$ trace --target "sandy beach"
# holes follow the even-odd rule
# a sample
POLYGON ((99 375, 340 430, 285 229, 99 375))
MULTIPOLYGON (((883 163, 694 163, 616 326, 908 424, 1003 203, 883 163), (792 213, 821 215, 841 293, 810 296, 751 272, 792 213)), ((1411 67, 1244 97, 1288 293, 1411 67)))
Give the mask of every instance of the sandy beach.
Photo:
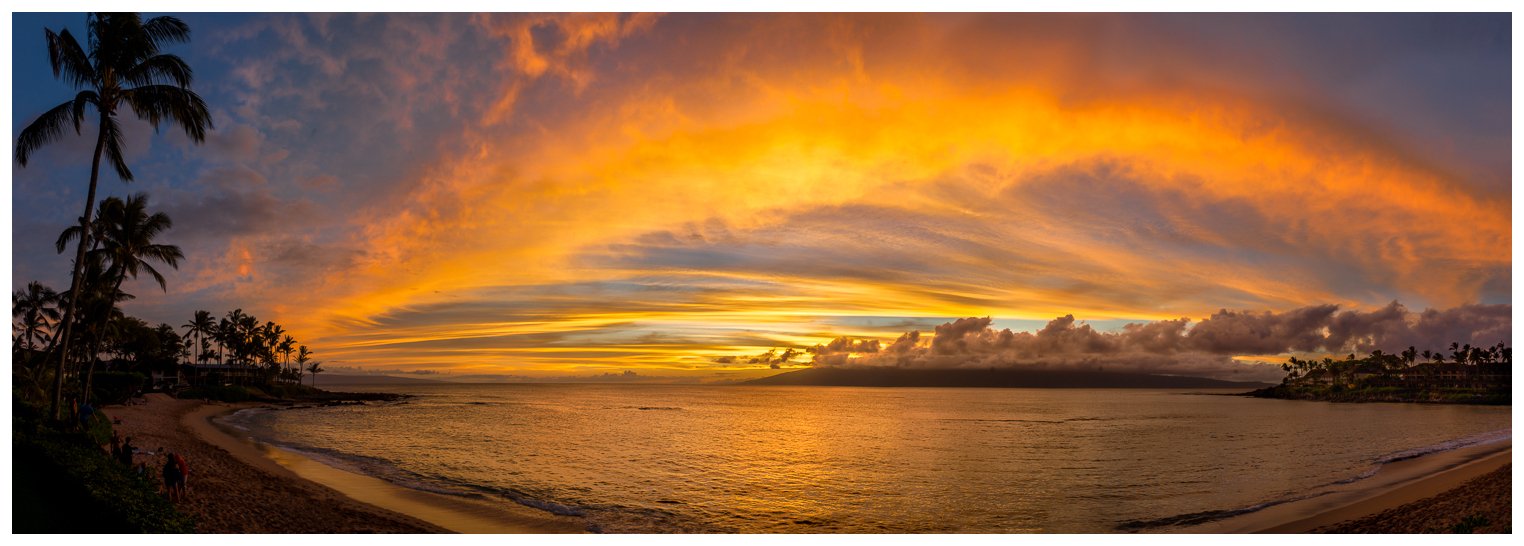
POLYGON ((1193 528, 1190 532, 1211 533, 1266 533, 1363 532, 1394 533, 1445 532, 1464 518, 1476 514, 1491 514, 1488 525, 1478 527, 1475 532, 1506 532, 1512 517, 1498 517, 1497 513, 1510 514, 1512 493, 1508 485, 1511 466, 1511 440, 1470 446, 1388 464, 1375 474, 1312 497, 1267 507, 1258 511, 1193 528), (1503 486, 1497 486, 1501 474, 1503 486))
MULTIPOLYGON (((481 502, 400 488, 377 479, 334 469, 301 456, 241 438, 214 423, 212 418, 261 404, 227 404, 175 399, 161 394, 150 394, 145 405, 103 407, 105 414, 120 421, 115 428, 125 437, 131 437, 135 446, 161 456, 165 449, 185 456, 191 469, 188 498, 178 503, 179 509, 196 517, 198 533, 435 533, 451 532, 548 533, 582 532, 582 526, 575 519, 547 514, 522 506, 481 502)), ((151 456, 139 455, 138 462, 150 462, 151 456)))

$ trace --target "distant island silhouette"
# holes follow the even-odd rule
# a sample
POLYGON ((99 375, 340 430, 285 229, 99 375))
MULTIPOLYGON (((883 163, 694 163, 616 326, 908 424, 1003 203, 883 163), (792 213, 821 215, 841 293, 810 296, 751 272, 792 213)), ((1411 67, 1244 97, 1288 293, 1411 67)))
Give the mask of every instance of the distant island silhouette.
POLYGON ((1197 377, 1175 376, 1120 372, 1011 368, 956 369, 868 367, 818 367, 789 372, 744 382, 748 385, 897 387, 981 387, 1004 388, 1242 388, 1267 386, 1267 383, 1229 381, 1197 377))

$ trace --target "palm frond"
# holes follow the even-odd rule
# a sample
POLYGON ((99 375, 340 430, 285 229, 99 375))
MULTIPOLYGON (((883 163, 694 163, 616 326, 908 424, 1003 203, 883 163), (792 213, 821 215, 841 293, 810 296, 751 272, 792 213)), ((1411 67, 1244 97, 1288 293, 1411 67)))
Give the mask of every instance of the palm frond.
POLYGON ((139 255, 143 258, 155 260, 168 265, 178 270, 178 262, 185 257, 179 246, 164 244, 154 244, 143 248, 139 255))
POLYGON ((44 113, 21 131, 17 137, 16 159, 24 167, 34 152, 41 147, 56 140, 62 136, 65 127, 72 125, 78 128, 79 121, 75 116, 75 100, 71 100, 58 105, 44 113))
POLYGON ((189 137, 198 143, 204 141, 207 130, 213 128, 211 117, 204 101, 194 91, 170 85, 145 85, 122 91, 124 98, 138 116, 146 119, 157 128, 163 120, 172 119, 178 123, 189 137))
POLYGON ((163 291, 167 292, 167 285, 164 276, 148 263, 145 262, 140 264, 143 270, 146 270, 157 283, 163 291))
POLYGON ((99 96, 94 90, 85 90, 78 93, 73 102, 73 108, 74 126, 77 134, 81 133, 81 125, 85 115, 85 106, 93 104, 99 111, 100 103, 99 96))
POLYGON ((95 81, 96 73, 90 62, 89 57, 67 28, 55 34, 51 29, 44 29, 47 43, 50 63, 55 77, 62 79, 76 88, 91 86, 95 81))
POLYGON ((142 29, 157 45, 163 43, 179 43, 188 42, 190 38, 190 29, 184 22, 174 16, 161 16, 153 18, 142 24, 142 29))
POLYGON ((103 116, 101 130, 106 141, 105 152, 115 171, 123 182, 129 182, 133 181, 133 176, 125 161, 121 145, 122 137, 119 125, 113 118, 103 116))
POLYGON ((192 70, 179 56, 168 54, 158 54, 150 57, 135 65, 123 75, 123 81, 135 86, 170 84, 185 88, 190 86, 193 75, 192 70))
POLYGON ((59 236, 56 242, 56 248, 58 253, 62 254, 66 249, 69 242, 79 238, 83 231, 80 225, 74 225, 65 229, 59 236))

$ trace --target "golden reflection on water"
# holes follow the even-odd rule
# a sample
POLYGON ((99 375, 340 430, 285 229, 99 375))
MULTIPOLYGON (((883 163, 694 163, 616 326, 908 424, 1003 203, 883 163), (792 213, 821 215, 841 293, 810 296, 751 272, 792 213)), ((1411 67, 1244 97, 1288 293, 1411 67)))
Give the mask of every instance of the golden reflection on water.
POLYGON ((441 385, 416 388, 419 397, 398 405, 276 412, 247 420, 251 430, 279 442, 298 444, 399 483, 495 496, 583 518, 602 531, 891 532, 1110 532, 1127 523, 1149 526, 1169 516, 1240 508, 1299 494, 1370 471, 1377 461, 1394 453, 1512 427, 1509 408, 1376 404, 1336 405, 1146 390, 912 389, 596 385, 441 385))

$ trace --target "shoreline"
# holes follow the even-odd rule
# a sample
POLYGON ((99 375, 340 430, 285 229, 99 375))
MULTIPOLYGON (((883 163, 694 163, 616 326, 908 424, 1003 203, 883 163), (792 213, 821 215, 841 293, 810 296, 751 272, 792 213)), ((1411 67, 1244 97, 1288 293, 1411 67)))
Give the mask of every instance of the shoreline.
POLYGON ((246 462, 292 479, 307 481, 336 491, 356 502, 419 519, 453 533, 531 534, 562 534, 587 532, 578 518, 551 514, 506 501, 499 502, 448 495, 403 487, 375 477, 351 472, 330 466, 295 451, 263 443, 216 421, 243 409, 266 408, 279 411, 292 409, 264 404, 251 404, 241 407, 224 408, 220 411, 204 411, 187 414, 185 419, 198 421, 200 425, 192 428, 202 440, 221 446, 233 445, 228 451, 246 462))
POLYGON ((1323 532, 1333 527, 1378 515, 1447 494, 1462 494, 1472 480, 1511 465, 1511 439, 1466 446, 1388 463, 1368 477, 1345 484, 1335 484, 1327 491, 1311 497, 1275 504, 1256 511, 1175 531, 1179 533, 1248 533, 1289 534, 1323 532))
MULTIPOLYGON (((285 408, 264 403, 227 404, 175 399, 159 394, 144 405, 104 407, 110 416, 124 420, 119 429, 142 449, 166 448, 190 455, 192 471, 191 496, 179 504, 182 510, 198 518, 198 532, 269 533, 297 532, 510 533, 587 533, 583 518, 549 513, 502 499, 471 498, 411 489, 374 477, 336 468, 292 450, 262 443, 217 420, 244 409, 263 408, 282 412, 285 408), (282 514, 301 513, 312 517, 263 521, 259 512, 248 507, 275 503, 282 514)), ((1390 524, 1422 529, 1449 528, 1449 522, 1434 526, 1433 508, 1425 515, 1416 507, 1437 505, 1484 506, 1500 496, 1495 492, 1479 492, 1479 483, 1512 467, 1511 437, 1386 463, 1366 478, 1329 486, 1315 496, 1278 503, 1251 512, 1193 526, 1153 531, 1171 534, 1230 533, 1296 533, 1380 531, 1390 524)), ((1511 525, 1507 517, 1494 517, 1504 529, 1511 525)))
POLYGON ((196 519, 196 533, 443 533, 449 530, 414 517, 359 502, 331 489, 237 455, 238 445, 210 440, 197 431, 208 416, 258 404, 227 404, 178 399, 152 392, 141 405, 103 407, 101 412, 114 420, 114 428, 125 438, 130 436, 139 452, 134 461, 149 465, 150 476, 156 476, 166 450, 182 455, 190 467, 185 498, 175 503, 178 510, 196 519))
POLYGON ((176 507, 197 519, 197 533, 570 533, 585 532, 580 522, 517 505, 492 503, 408 489, 371 477, 339 470, 291 452, 248 439, 215 422, 216 418, 244 409, 279 406, 253 402, 231 404, 176 399, 160 394, 150 394, 145 405, 104 407, 102 412, 121 423, 116 426, 124 437, 132 437, 135 446, 148 452, 137 457, 154 469, 166 449, 186 456, 191 467, 188 495, 176 507))

